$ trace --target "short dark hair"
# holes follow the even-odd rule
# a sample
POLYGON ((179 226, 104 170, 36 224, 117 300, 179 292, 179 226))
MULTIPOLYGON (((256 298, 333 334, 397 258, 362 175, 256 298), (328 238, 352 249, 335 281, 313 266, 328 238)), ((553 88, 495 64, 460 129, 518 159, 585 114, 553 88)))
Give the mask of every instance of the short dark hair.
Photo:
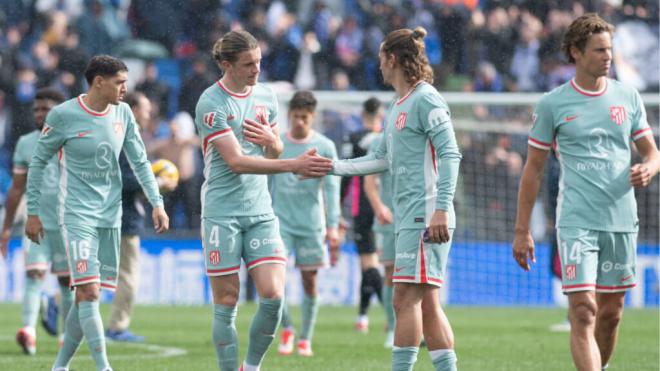
POLYGON ((308 111, 309 112, 314 112, 317 106, 317 100, 311 91, 299 91, 294 94, 289 103, 289 110, 299 109, 308 111))
POLYGON ((51 100, 57 104, 62 103, 65 99, 64 95, 59 91, 52 88, 42 88, 37 91, 35 96, 35 100, 51 100))
POLYGON ((108 55, 99 55, 92 57, 88 64, 84 73, 86 80, 90 86, 96 76, 101 76, 105 78, 114 76, 116 74, 121 71, 128 71, 128 68, 122 60, 108 55))
POLYGON ((146 95, 141 92, 137 91, 133 92, 131 92, 126 94, 124 101, 125 102, 131 107, 129 108, 133 108, 139 105, 141 97, 145 97, 146 99, 146 95))
POLYGON ((382 105, 382 103, 379 99, 375 97, 372 97, 368 99, 363 103, 363 112, 366 114, 372 115, 376 114, 382 105))

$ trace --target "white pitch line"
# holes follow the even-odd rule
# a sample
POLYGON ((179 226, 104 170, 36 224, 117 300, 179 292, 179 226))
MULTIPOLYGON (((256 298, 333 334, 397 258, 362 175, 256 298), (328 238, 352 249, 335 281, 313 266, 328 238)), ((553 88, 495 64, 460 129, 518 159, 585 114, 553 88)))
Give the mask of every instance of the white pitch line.
MULTIPOLYGON (((165 358, 187 355, 187 350, 181 348, 152 344, 142 343, 112 342, 110 341, 106 343, 112 347, 117 345, 124 346, 128 346, 132 348, 139 348, 153 353, 129 355, 131 354, 109 355, 110 360, 150 359, 159 358, 165 358)), ((0 358, 0 364, 5 364, 33 359, 54 359, 55 354, 48 354, 38 353, 37 355, 30 357, 22 355, 18 356, 4 356, 0 358)), ((0 335, 0 342, 11 341, 15 341, 14 336, 0 335)))
POLYGON ((155 358, 163 358, 181 356, 185 355, 188 353, 185 349, 174 347, 165 346, 153 344, 141 343, 115 342, 108 342, 108 344, 113 345, 125 345, 136 348, 140 348, 148 351, 155 352, 152 354, 142 354, 137 357, 133 355, 125 355, 109 356, 110 359, 129 359, 138 358, 142 359, 155 358))

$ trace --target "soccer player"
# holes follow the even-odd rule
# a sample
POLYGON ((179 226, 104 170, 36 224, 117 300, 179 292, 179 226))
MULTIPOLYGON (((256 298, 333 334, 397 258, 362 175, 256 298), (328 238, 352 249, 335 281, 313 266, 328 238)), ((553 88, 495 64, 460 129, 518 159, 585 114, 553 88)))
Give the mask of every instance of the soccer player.
POLYGON ((239 291, 239 269, 242 258, 254 280, 260 299, 258 309, 252 321, 246 358, 240 369, 258 370, 264 356, 274 337, 281 315, 285 275, 286 251, 280 236, 278 221, 273 211, 265 174, 293 172, 306 177, 323 177, 332 166, 331 161, 316 155, 316 149, 311 149, 294 159, 276 159, 283 150, 276 121, 278 105, 274 94, 268 87, 257 83, 260 71, 261 51, 255 38, 246 31, 231 31, 219 39, 213 47, 214 59, 223 72, 223 77, 202 94, 197 104, 195 122, 203 142, 205 182, 202 187, 202 237, 207 271, 212 289, 214 305, 212 336, 220 370, 237 370, 238 346, 235 324, 239 291))
MULTIPOLYGON (((371 299, 375 294, 382 303, 382 279, 378 266, 378 257, 372 229, 374 220, 374 213, 364 190, 364 177, 360 176, 342 178, 342 193, 344 197, 350 194, 352 198, 351 212, 353 219, 353 234, 360 261, 361 276, 359 309, 355 327, 358 332, 368 333, 368 311, 371 299)), ((357 158, 366 155, 371 143, 381 130, 384 116, 384 108, 382 102, 373 96, 363 103, 363 110, 361 116, 363 129, 350 135, 348 139, 342 146, 342 158, 357 158)))
POLYGON ((638 220, 633 187, 645 187, 658 172, 660 160, 640 95, 635 90, 607 77, 612 59, 612 40, 613 26, 594 14, 586 14, 573 21, 564 37, 562 49, 570 62, 576 65, 576 73, 573 79, 543 96, 536 107, 528 143, 528 155, 520 185, 512 256, 526 272, 535 261, 534 241, 529 231, 530 216, 538 191, 548 153, 552 147, 556 148, 561 170, 556 223, 564 293, 568 295, 571 328, 570 345, 574 363, 578 370, 598 371, 607 367, 616 343, 619 323, 622 317, 625 293, 636 284, 635 264, 638 220), (631 141, 641 154, 643 162, 631 166, 631 141))
MULTIPOLYGON (((384 345, 387 348, 392 348, 394 339, 395 316, 392 303, 393 285, 392 278, 395 259, 395 237, 392 211, 392 177, 388 170, 377 175, 373 174, 364 177, 364 187, 365 193, 371 205, 375 218, 373 225, 376 246, 380 251, 380 262, 384 267, 385 279, 382 288, 382 299, 387 321, 387 333, 384 345)), ((383 137, 380 133, 372 142, 369 148, 369 153, 373 153, 379 147, 383 137)))
POLYGON ((123 149, 149 201, 154 207, 152 215, 156 232, 161 233, 168 229, 169 220, 162 206, 162 201, 133 115, 128 105, 120 102, 126 91, 127 67, 121 60, 101 54, 92 58, 84 73, 89 86, 88 92, 54 107, 47 117, 29 167, 27 187, 28 203, 28 219, 26 223, 26 235, 37 244, 43 239, 43 228, 39 213, 41 192, 44 187, 44 168, 53 155, 57 154, 61 171, 59 185, 59 222, 67 252, 71 274, 71 284, 75 289, 75 302, 66 318, 64 342, 53 365, 53 370, 59 371, 68 370, 69 363, 84 336, 97 370, 111 370, 106 354, 104 333, 99 308, 100 287, 112 290, 116 288, 119 260, 122 184, 118 156, 123 149))
POLYGON ((461 156, 457 145, 448 107, 443 98, 432 85, 433 74, 426 55, 424 44, 425 30, 419 26, 415 30, 401 29, 390 32, 381 45, 379 54, 380 66, 384 81, 395 89, 397 98, 386 115, 386 123, 382 141, 374 153, 357 159, 336 161, 332 170, 335 175, 370 174, 389 170, 392 176, 393 206, 395 229, 395 262, 392 279, 394 284, 393 303, 396 317, 392 363, 392 370, 411 370, 416 360, 421 337, 423 333, 435 370, 456 370, 456 360, 452 329, 439 303, 439 288, 443 282, 455 221, 453 202, 461 156))
MULTIPOLYGON (((73 301, 73 294, 69 287, 70 274, 65 252, 57 220, 57 201, 59 173, 56 156, 53 156, 46 165, 44 179, 44 191, 41 196, 41 206, 39 213, 44 225, 44 238, 39 244, 31 243, 28 239, 24 240, 26 254, 25 258, 26 276, 23 300, 23 327, 17 332, 16 339, 25 354, 34 355, 36 351, 36 333, 35 326, 39 312, 41 291, 46 271, 50 267, 51 272, 57 276, 60 285, 61 301, 61 310, 64 320, 73 301)), ((35 147, 48 112, 55 106, 64 101, 64 96, 56 90, 46 88, 38 90, 35 98, 33 108, 36 130, 19 138, 15 150, 12 182, 8 191, 6 211, 0 244, 1 255, 6 256, 8 244, 11 234, 11 229, 19 203, 25 192, 29 164, 35 147)))
MULTIPOLYGON (((302 305, 302 325, 297 348, 298 354, 302 356, 312 356, 312 337, 319 305, 318 300, 317 277, 318 269, 328 265, 328 252, 325 245, 326 241, 332 251, 339 248, 338 228, 340 212, 339 199, 339 179, 329 174, 321 179, 300 180, 295 174, 286 173, 271 176, 271 193, 273 200, 273 209, 280 222, 280 231, 284 245, 289 251, 295 253, 295 265, 301 272, 304 295, 302 305)), ((310 91, 301 91, 294 94, 289 104, 289 131, 281 136, 284 148, 280 158, 287 159, 296 157, 315 147, 321 156, 331 159, 337 158, 334 142, 312 129, 317 101, 310 91)), ((284 356, 293 353, 294 331, 285 301, 282 318, 283 329, 278 352, 284 356)))
MULTIPOLYGON (((114 341, 143 342, 144 337, 132 333, 129 329, 131 318, 131 313, 139 284, 139 277, 140 236, 144 225, 144 212, 142 188, 130 165, 124 153, 120 154, 119 164, 122 176, 122 214, 119 270, 117 288, 113 298, 106 337, 114 341)), ((151 115, 152 106, 149 99, 140 92, 128 93, 124 100, 130 107, 138 126, 142 129, 148 125, 151 115)), ((164 178, 156 177, 161 190, 166 191, 172 191, 177 184, 164 178)))

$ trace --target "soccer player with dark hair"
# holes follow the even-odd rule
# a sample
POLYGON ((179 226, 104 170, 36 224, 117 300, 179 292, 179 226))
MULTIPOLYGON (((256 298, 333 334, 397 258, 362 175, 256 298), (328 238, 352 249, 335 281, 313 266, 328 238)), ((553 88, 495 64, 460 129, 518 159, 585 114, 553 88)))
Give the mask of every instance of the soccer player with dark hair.
POLYGON ((570 345, 574 363, 578 370, 598 371, 607 367, 616 343, 626 292, 636 285, 636 252, 638 221, 634 187, 646 187, 658 172, 660 159, 641 97, 637 91, 607 77, 611 68, 613 27, 595 14, 587 14, 574 20, 565 34, 562 48, 569 61, 575 64, 576 72, 573 79, 543 96, 536 106, 528 142, 528 156, 520 184, 513 253, 516 262, 527 272, 535 261, 535 245, 529 230, 531 212, 538 193, 548 152, 555 147, 561 170, 556 216, 557 238, 562 269, 562 287, 569 300, 570 345), (632 142, 640 153, 643 162, 631 165, 632 142))
POLYGON ((453 202, 461 157, 456 140, 448 106, 442 97, 432 85, 433 74, 427 58, 424 43, 426 32, 421 26, 414 29, 401 29, 390 32, 381 45, 379 54, 380 68, 384 81, 393 87, 397 96, 386 116, 383 140, 374 152, 358 159, 335 161, 332 172, 337 175, 371 174, 389 170, 392 178, 394 222, 395 226, 395 259, 392 280, 394 285, 393 304, 396 316, 392 362, 392 370, 412 370, 416 360, 422 333, 426 342, 433 365, 437 371, 457 370, 453 331, 439 301, 439 289, 443 283, 455 222, 453 202))
POLYGON ((44 231, 39 212, 45 175, 44 169, 52 157, 57 154, 60 169, 58 221, 67 252, 71 274, 71 285, 75 291, 75 302, 66 318, 64 341, 53 366, 54 371, 67 371, 70 362, 84 336, 97 370, 111 370, 106 353, 104 331, 99 309, 100 287, 112 290, 116 288, 119 261, 122 182, 118 156, 122 150, 131 164, 148 199, 154 208, 152 216, 156 232, 161 233, 168 229, 169 221, 164 211, 157 183, 151 170, 135 119, 128 105, 120 101, 126 92, 127 68, 122 61, 110 56, 101 55, 91 58, 85 73, 89 86, 88 92, 54 107, 48 115, 30 163, 27 186, 28 204, 28 219, 26 223, 26 235, 37 244, 43 239, 44 231))
POLYGON ((278 104, 274 93, 267 87, 257 82, 260 73, 261 51, 255 38, 246 31, 231 31, 219 39, 213 47, 214 59, 223 72, 222 78, 203 92, 196 107, 195 122, 203 143, 205 181, 202 187, 202 238, 207 272, 212 290, 214 306, 212 336, 218 359, 218 367, 223 370, 236 370, 238 361, 238 344, 235 322, 240 284, 238 274, 242 259, 253 279, 260 298, 258 308, 250 327, 250 337, 245 361, 240 368, 246 371, 258 370, 265 354, 272 341, 281 318, 285 276, 286 252, 280 236, 278 219, 274 214, 265 174, 292 172, 309 177, 323 177, 331 167, 331 161, 316 155, 316 149, 310 149, 294 159, 277 159, 283 149, 277 124, 278 104))
MULTIPOLYGON (((32 355, 36 354, 36 333, 35 326, 39 312, 41 291, 47 269, 57 276, 60 285, 61 301, 61 312, 65 319, 73 300, 73 294, 69 288, 70 273, 65 250, 57 221, 57 203, 59 172, 56 156, 51 156, 45 169, 44 182, 45 186, 41 196, 41 206, 39 213, 44 225, 44 239, 39 243, 32 243, 28 239, 24 240, 26 277, 23 299, 23 327, 17 332, 16 339, 26 354, 32 355)), ((37 130, 20 137, 14 150, 12 183, 8 191, 5 216, 0 243, 0 250, 5 257, 17 208, 25 191, 29 164, 47 115, 52 108, 64 101, 64 96, 58 91, 48 88, 37 91, 33 105, 34 118, 37 130)), ((48 332, 56 333, 56 326, 48 332)))
MULTIPOLYGON (((374 213, 365 192, 363 175, 343 178, 341 184, 341 193, 344 198, 351 196, 351 215, 353 219, 353 236, 360 260, 361 275, 359 309, 355 327, 358 332, 368 333, 368 311, 371 300, 375 294, 382 303, 382 279, 378 266, 378 257, 372 228, 374 219, 374 213)), ((384 116, 384 108, 382 102, 377 97, 371 97, 364 102, 361 116, 363 128, 349 136, 347 141, 342 146, 342 157, 347 159, 365 156, 371 144, 381 130, 384 116)))
MULTIPOLYGON (((284 245, 290 252, 294 253, 296 266, 301 272, 304 293, 301 310, 302 314, 302 324, 297 345, 298 354, 304 356, 312 356, 312 337, 319 305, 317 283, 318 269, 328 265, 328 252, 326 242, 332 250, 337 250, 339 246, 338 227, 340 210, 339 201, 339 179, 331 175, 318 179, 301 180, 294 174, 287 173, 272 175, 270 180, 274 211, 280 222, 280 231, 284 245)), ((320 156, 331 159, 337 159, 336 149, 333 142, 313 129, 317 100, 310 91, 299 91, 294 94, 290 102, 288 111, 289 131, 280 136, 285 148, 279 158, 294 158, 314 147, 320 156)), ((294 334, 292 323, 285 301, 282 319, 283 330, 278 352, 284 356, 293 353, 294 334)))

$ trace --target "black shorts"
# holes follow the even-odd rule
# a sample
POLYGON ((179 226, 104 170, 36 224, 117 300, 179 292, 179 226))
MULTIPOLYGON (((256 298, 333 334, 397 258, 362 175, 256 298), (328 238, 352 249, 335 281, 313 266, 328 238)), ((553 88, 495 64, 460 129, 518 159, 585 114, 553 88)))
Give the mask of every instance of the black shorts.
POLYGON ((354 239, 358 253, 360 255, 364 254, 368 254, 375 253, 376 249, 374 235, 371 226, 368 227, 356 226, 354 230, 354 239))

